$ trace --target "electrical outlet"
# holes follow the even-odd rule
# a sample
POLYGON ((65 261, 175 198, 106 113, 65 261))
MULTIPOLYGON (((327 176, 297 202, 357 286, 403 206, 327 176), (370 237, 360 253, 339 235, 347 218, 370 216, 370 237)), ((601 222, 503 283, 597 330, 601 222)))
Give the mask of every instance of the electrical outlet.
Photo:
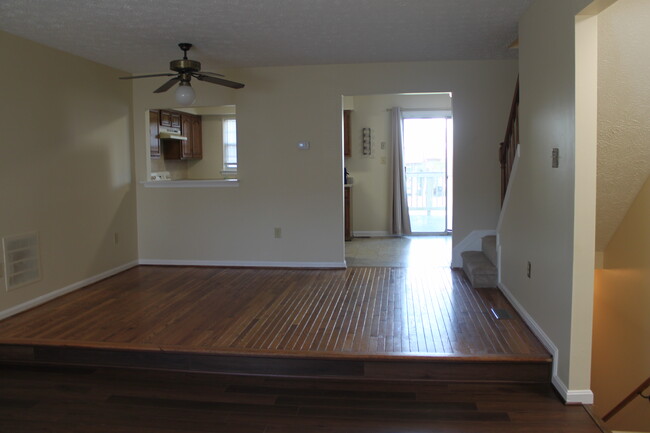
POLYGON ((277 240, 278 239, 282 237, 282 232, 280 227, 275 227, 274 230, 274 236, 277 240))
POLYGON ((530 280, 531 276, 531 272, 532 266, 530 261, 528 261, 527 264, 527 276, 530 280))

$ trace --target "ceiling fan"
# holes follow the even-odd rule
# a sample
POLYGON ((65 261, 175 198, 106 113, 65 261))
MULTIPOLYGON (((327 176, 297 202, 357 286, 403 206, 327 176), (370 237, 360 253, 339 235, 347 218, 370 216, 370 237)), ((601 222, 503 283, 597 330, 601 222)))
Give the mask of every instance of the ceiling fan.
POLYGON ((201 63, 187 58, 187 51, 191 49, 192 44, 188 43, 179 43, 178 45, 184 53, 183 58, 178 60, 174 60, 170 62, 170 69, 176 73, 166 73, 121 77, 119 79, 131 79, 168 76, 174 76, 153 92, 160 93, 167 91, 177 83, 180 83, 176 91, 176 101, 184 105, 191 105, 195 98, 195 94, 189 82, 193 76, 199 80, 236 89, 244 88, 244 84, 231 81, 218 77, 225 77, 221 74, 210 72, 201 72, 201 63))

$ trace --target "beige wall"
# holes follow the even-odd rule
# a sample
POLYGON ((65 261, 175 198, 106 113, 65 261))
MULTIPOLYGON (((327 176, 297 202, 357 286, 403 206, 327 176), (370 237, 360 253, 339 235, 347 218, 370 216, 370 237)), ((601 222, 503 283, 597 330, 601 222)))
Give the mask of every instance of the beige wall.
POLYGON ((406 109, 428 109, 451 110, 451 97, 447 94, 423 95, 370 95, 353 97, 353 110, 351 114, 351 157, 345 157, 345 164, 354 180, 353 189, 353 230, 378 235, 390 233, 390 177, 392 149, 390 135, 390 113, 386 110, 397 106, 406 109), (372 128, 372 151, 370 156, 363 155, 361 130, 366 127, 372 128))
POLYGON ((648 113, 648 101, 650 97, 650 58, 647 54, 650 37, 650 3, 646 0, 620 0, 599 15, 599 96, 598 112, 599 116, 598 143, 598 214, 597 250, 602 252, 650 173, 650 117, 648 113))
MULTIPOLYGON (((596 270, 593 359, 592 383, 596 398, 595 405, 596 411, 600 416, 604 415, 650 375, 650 269, 650 178, 642 188, 605 250, 605 269, 596 270)), ((613 430, 646 431, 650 425, 650 413, 647 400, 638 398, 607 424, 613 430)))
POLYGON ((167 160, 162 157, 158 158, 152 158, 150 161, 151 167, 150 169, 152 173, 157 172, 169 172, 170 178, 174 180, 181 179, 188 179, 188 161, 182 160, 167 160))
MULTIPOLYGON (((650 375, 650 273, 650 182, 645 174, 648 164, 646 155, 650 136, 650 121, 647 115, 647 102, 650 97, 650 86, 647 78, 650 62, 646 53, 650 32, 647 25, 650 16, 650 4, 644 0, 620 0, 599 15, 599 107, 598 164, 599 198, 599 217, 610 212, 609 206, 615 211, 623 204, 618 200, 608 200, 600 194, 601 185, 611 193, 619 191, 624 195, 638 191, 637 180, 641 183, 640 191, 629 208, 622 209, 622 221, 607 244, 604 254, 605 268, 596 272, 593 343, 592 384, 595 395, 595 410, 601 417, 650 375), (632 173, 635 181, 629 180, 632 173)), ((615 430, 640 431, 648 430, 650 419, 647 401, 639 398, 609 422, 608 426, 615 430)))
MULTIPOLYGON (((256 68, 231 71, 229 77, 245 83, 246 88, 235 91, 197 82, 197 106, 237 103, 240 187, 236 188, 158 189, 139 187, 138 204, 140 258, 154 261, 184 261, 233 262, 251 264, 342 264, 344 260, 343 224, 341 95, 357 95, 447 91, 454 93, 455 143, 455 235, 461 239, 474 229, 495 228, 499 210, 499 172, 497 156, 498 143, 502 138, 517 71, 515 61, 483 61, 479 62, 440 62, 256 68), (304 140, 311 141, 311 150, 298 150, 297 143, 304 140), (282 239, 274 239, 274 227, 282 227, 282 239)), ((137 170, 139 179, 146 175, 145 108, 171 105, 173 95, 152 95, 155 83, 134 82, 134 127, 137 170)))
MULTIPOLYGON (((501 283, 516 299, 557 349, 555 384, 566 396, 590 399, 589 385, 591 317, 591 309, 581 309, 581 304, 591 305, 594 288, 577 276, 593 277, 593 261, 586 265, 575 257, 574 238, 587 243, 593 258, 593 234, 574 230, 576 195, 582 194, 575 187, 595 189, 595 169, 576 165, 576 153, 586 152, 580 158, 590 158, 588 149, 576 148, 575 15, 590 2, 586 0, 538 0, 533 3, 520 22, 520 50, 521 114, 520 157, 517 175, 510 187, 510 202, 503 212, 499 240, 501 251, 501 283), (551 168, 552 149, 558 147, 560 155, 560 168, 551 168), (576 169, 585 171, 591 177, 576 183, 576 169), (527 261, 532 263, 531 279, 526 276, 527 261)), ((582 209, 583 217, 593 219, 594 209, 582 209)))
POLYGON ((0 118, 2 133, 0 167, 0 200, 2 207, 0 214, 0 237, 34 231, 39 232, 42 280, 9 292, 4 290, 4 282, 0 283, 0 312, 137 260, 136 205, 133 172, 131 121, 131 85, 117 78, 125 73, 4 33, 0 31, 0 53, 13 55, 12 67, 3 66, 0 70, 3 97, 0 103, 0 118), (118 243, 113 242, 117 232, 118 243))

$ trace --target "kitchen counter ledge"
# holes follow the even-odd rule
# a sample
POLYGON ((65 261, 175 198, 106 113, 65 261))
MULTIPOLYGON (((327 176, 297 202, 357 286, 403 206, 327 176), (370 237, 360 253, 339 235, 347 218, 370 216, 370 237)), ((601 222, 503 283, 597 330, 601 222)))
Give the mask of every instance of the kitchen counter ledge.
POLYGON ((147 181, 139 182, 146 188, 214 188, 235 187, 239 186, 239 179, 216 179, 214 180, 177 180, 147 181))

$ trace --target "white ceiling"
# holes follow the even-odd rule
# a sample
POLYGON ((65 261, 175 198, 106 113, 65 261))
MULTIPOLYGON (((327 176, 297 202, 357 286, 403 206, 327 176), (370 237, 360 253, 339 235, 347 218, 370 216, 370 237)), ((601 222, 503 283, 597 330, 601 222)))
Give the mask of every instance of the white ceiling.
POLYGON ((10 33, 132 73, 167 71, 169 60, 180 58, 179 42, 189 42, 195 45, 189 57, 202 62, 204 71, 227 67, 239 67, 442 60, 474 60, 516 58, 517 52, 507 48, 517 37, 517 22, 532 0, 138 0, 0 0, 0 29, 10 33))

